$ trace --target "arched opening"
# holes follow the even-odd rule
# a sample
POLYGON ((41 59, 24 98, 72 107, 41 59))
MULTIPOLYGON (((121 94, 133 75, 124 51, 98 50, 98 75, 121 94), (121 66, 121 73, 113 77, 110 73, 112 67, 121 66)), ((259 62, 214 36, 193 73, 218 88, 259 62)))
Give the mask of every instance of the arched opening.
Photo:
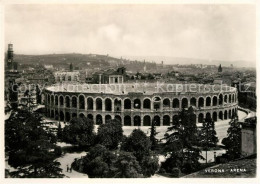
POLYGON ((217 112, 213 112, 213 121, 216 122, 217 120, 217 112))
POLYGON ((227 110, 225 110, 224 113, 224 119, 226 120, 228 116, 227 114, 227 110))
POLYGON ((77 97, 73 96, 72 99, 72 106, 73 108, 77 108, 77 97))
POLYGON ((231 94, 229 94, 229 103, 231 103, 231 94))
POLYGON ((87 117, 88 119, 93 120, 93 115, 92 114, 88 114, 87 117))
POLYGON ((80 118, 84 118, 86 116, 82 113, 80 113, 79 116, 80 118))
POLYGON ((79 109, 85 109, 85 99, 83 95, 80 95, 79 98, 79 109))
POLYGON ((170 100, 167 98, 163 100, 163 107, 166 108, 170 108, 170 100))
POLYGON ((60 105, 61 106, 65 105, 64 104, 64 100, 63 96, 61 96, 59 97, 60 105))
POLYGON ((58 103, 58 96, 55 96, 55 104, 57 107, 58 103))
POLYGON ((209 120, 211 119, 211 115, 208 111, 208 113, 206 113, 206 119, 209 120))
POLYGON ((201 108, 199 107, 204 107, 204 98, 202 97, 200 97, 198 103, 198 107, 201 108))
POLYGON ((145 99, 143 102, 143 108, 146 109, 151 109, 151 103, 150 99, 145 99))
POLYGON ((170 117, 168 115, 164 115, 163 118, 163 126, 170 126, 170 117))
MULTIPOLYGON (((125 99, 124 102, 124 109, 131 109, 131 100, 129 99, 125 99)), ((126 124, 126 126, 127 126, 127 125, 126 124)))
POLYGON ((223 105, 223 95, 221 93, 219 96, 219 105, 223 105))
POLYGON ((151 126, 151 117, 149 115, 145 115, 147 116, 144 116, 143 123, 144 126, 151 126))
POLYGON ((179 108, 179 99, 175 98, 174 100, 173 98, 173 108, 179 108))
POLYGON ((97 115, 96 116, 96 125, 100 125, 103 124, 103 120, 101 115, 99 114, 97 115))
POLYGON ((51 110, 51 118, 54 118, 54 110, 51 110))
POLYGON ((140 116, 134 116, 134 126, 141 126, 141 120, 140 116))
POLYGON ((134 102, 134 108, 136 109, 140 109, 141 107, 141 103, 140 99, 135 99, 134 102))
POLYGON ((70 99, 67 95, 65 99, 66 103, 66 107, 68 107, 69 109, 70 105, 70 99))
POLYGON ((63 111, 60 111, 59 115, 60 119, 60 121, 64 121, 64 115, 63 111))
POLYGON ((200 113, 198 117, 198 121, 199 123, 203 123, 204 119, 204 114, 202 113, 200 113))
POLYGON ((116 114, 115 119, 121 123, 122 123, 122 119, 121 116, 117 115, 116 114))
POLYGON ((107 98, 105 101, 105 110, 107 111, 111 111, 112 109, 112 103, 111 99, 107 98))
POLYGON ((114 111, 121 111, 121 99, 115 99, 114 104, 114 111))
POLYGON ((105 118, 105 123, 107 123, 112 119, 110 115, 106 115, 105 118))
POLYGON ((92 98, 88 98, 87 101, 87 109, 89 110, 93 110, 93 99, 92 98))
POLYGON ((187 98, 183 98, 182 101, 182 108, 188 108, 188 99, 187 98))
POLYGON ((127 116, 124 117, 124 126, 131 126, 131 117, 127 115, 127 116))
POLYGON ((228 115, 229 119, 233 118, 232 117, 232 113, 230 109, 228 115))
POLYGON ((52 94, 51 99, 51 105, 54 105, 54 96, 52 94))
POLYGON ((161 98, 159 97, 155 97, 154 99, 153 106, 154 104, 154 108, 157 112, 158 109, 160 109, 161 103, 161 98))
POLYGON ((227 100, 228 96, 226 95, 224 95, 224 102, 227 103, 228 102, 228 98, 227 100))
POLYGON ((172 123, 176 125, 177 124, 179 120, 178 115, 174 115, 173 118, 172 123))
POLYGON ((77 117, 77 113, 72 113, 72 118, 76 118, 77 117))
POLYGON ((219 119, 223 120, 223 112, 221 110, 219 113, 219 119))
POLYGON ((194 97, 193 96, 190 100, 190 105, 196 107, 196 98, 194 97))
POLYGON ((160 126, 160 117, 156 115, 155 117, 154 115, 154 125, 156 126, 160 126))
POLYGON ((96 101, 96 110, 102 110, 102 99, 101 98, 97 98, 96 101))
POLYGON ((50 105, 50 100, 51 102, 50 98, 50 95, 47 95, 47 104, 50 105))
POLYGON ((211 97, 207 97, 206 100, 206 106, 211 106, 211 97))
POLYGON ((216 96, 214 96, 213 99, 213 106, 217 106, 217 101, 218 101, 216 96))
POLYGON ((70 114, 71 113, 67 112, 65 114, 65 119, 68 123, 70 120, 70 114))

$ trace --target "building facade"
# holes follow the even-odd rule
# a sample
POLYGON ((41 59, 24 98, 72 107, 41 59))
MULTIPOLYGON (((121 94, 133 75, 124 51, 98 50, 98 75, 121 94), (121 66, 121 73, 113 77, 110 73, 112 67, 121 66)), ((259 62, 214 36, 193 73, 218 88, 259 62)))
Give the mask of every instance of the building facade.
MULTIPOLYGON (((94 88, 93 84, 85 86, 85 90, 79 90, 79 86, 76 90, 71 90, 67 87, 52 86, 44 90, 47 116, 62 121, 69 121, 74 117, 84 116, 94 120, 94 123, 101 124, 111 119, 118 119, 125 126, 150 126, 152 121, 155 121, 157 126, 169 126, 182 108, 187 108, 192 106, 196 115, 197 123, 201 123, 206 118, 210 117, 215 121, 231 118, 237 111, 237 89, 230 86, 228 90, 223 90, 220 92, 207 91, 197 92, 163 92, 153 91, 155 84, 149 84, 149 89, 137 88, 132 84, 126 84, 125 88, 117 92, 95 91, 91 91, 90 88, 94 88)), ((94 87, 99 88, 99 84, 94 87)), ((103 84, 100 87, 105 87, 103 84)))

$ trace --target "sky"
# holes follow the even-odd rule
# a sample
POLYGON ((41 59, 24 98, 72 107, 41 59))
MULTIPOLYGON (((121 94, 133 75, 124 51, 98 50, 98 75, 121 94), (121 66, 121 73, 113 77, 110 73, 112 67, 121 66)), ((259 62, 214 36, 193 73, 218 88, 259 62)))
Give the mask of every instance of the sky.
POLYGON ((235 60, 245 60, 253 63, 256 59, 256 46, 255 7, 252 5, 145 5, 77 5, 30 5, 6 5, 5 10, 5 42, 6 48, 8 43, 14 43, 14 50, 16 54, 48 54, 57 53, 108 54, 111 56, 160 56, 226 60, 230 61, 235 60))

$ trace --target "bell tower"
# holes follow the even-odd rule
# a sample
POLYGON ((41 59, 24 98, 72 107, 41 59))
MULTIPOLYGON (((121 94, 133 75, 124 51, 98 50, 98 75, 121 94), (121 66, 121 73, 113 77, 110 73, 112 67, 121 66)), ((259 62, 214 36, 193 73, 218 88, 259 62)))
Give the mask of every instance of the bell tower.
POLYGON ((13 68, 13 44, 8 44, 7 57, 7 66, 8 70, 12 70, 13 68))

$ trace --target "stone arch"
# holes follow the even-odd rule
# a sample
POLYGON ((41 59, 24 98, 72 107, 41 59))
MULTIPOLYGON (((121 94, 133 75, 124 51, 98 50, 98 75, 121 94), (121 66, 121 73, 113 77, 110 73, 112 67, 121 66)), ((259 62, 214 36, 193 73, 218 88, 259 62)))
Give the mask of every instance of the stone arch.
POLYGON ((220 94, 219 97, 219 105, 223 105, 223 94, 220 94))
POLYGON ((77 117, 77 113, 72 113, 72 118, 73 118, 77 117))
POLYGON ((69 108, 70 108, 70 98, 71 97, 67 96, 65 98, 66 107, 69 108))
POLYGON ((206 97, 206 104, 207 108, 209 106, 211 106, 211 97, 207 96, 209 97, 206 97))
POLYGON ((124 117, 124 126, 131 126, 131 117, 128 115, 124 117))
POLYGON ((173 115, 173 119, 172 122, 173 124, 177 124, 178 120, 179 120, 178 115, 173 115))
POLYGON ((63 111, 60 111, 59 115, 60 121, 64 121, 64 115, 63 111))
POLYGON ((73 108, 77 108, 77 97, 76 96, 72 96, 72 106, 73 108))
POLYGON ((58 97, 59 96, 55 95, 55 99, 54 102, 55 100, 55 105, 58 106, 58 97))
POLYGON ((54 95, 51 95, 51 105, 54 105, 54 95))
POLYGON ((141 126, 141 117, 137 115, 135 116, 134 117, 134 126, 141 126))
POLYGON ((209 112, 206 113, 206 117, 207 121, 209 119, 211 119, 211 113, 209 112))
MULTIPOLYGON (((114 111, 121 111, 121 101, 123 101, 119 98, 116 98, 114 101, 114 111)), ((121 117, 120 116, 120 118, 121 118, 121 117)))
POLYGON ((100 98, 96 98, 95 102, 96 100, 96 110, 102 110, 102 99, 100 98))
POLYGON ((160 126, 160 116, 156 115, 156 117, 155 115, 153 119, 155 126, 160 126))
POLYGON ((112 119, 111 115, 106 115, 105 118, 105 123, 109 123, 107 122, 110 121, 112 119))
POLYGON ((93 115, 92 114, 88 114, 87 117, 88 119, 93 120, 93 115))
POLYGON ((224 112, 224 119, 226 120, 228 116, 227 111, 226 109, 224 112))
POLYGON ((214 96, 213 99, 213 106, 217 106, 218 101, 217 96, 214 96))
POLYGON ((190 100, 190 105, 196 107, 196 105, 197 101, 195 97, 192 97, 190 100))
POLYGON ((188 108, 188 99, 186 98, 182 98, 182 108, 188 108))
POLYGON ((153 98, 153 106, 155 110, 157 110, 161 108, 161 98, 157 96, 153 98))
POLYGON ((93 110, 93 98, 92 97, 88 97, 87 100, 87 109, 89 110, 93 110))
POLYGON ((223 120, 223 112, 221 111, 219 111, 219 119, 222 120, 223 120))
POLYGON ((172 103, 173 107, 174 108, 179 108, 180 106, 180 104, 179 99, 175 98, 173 100, 173 105, 172 103))
POLYGON ((103 124, 103 119, 101 115, 99 114, 97 114, 96 117, 96 125, 100 125, 103 124))
POLYGON ((228 95, 224 95, 224 103, 228 103, 228 95))
MULTIPOLYGON (((131 100, 129 99, 125 99, 124 102, 124 109, 131 109, 131 100)), ((128 126, 127 124, 126 126, 128 126)), ((130 124, 130 126, 131 126, 131 125, 130 124)))
POLYGON ((112 100, 110 98, 106 98, 105 101, 105 111, 112 111, 112 100))
POLYGON ((143 104, 143 108, 146 109, 151 109, 151 100, 147 98, 148 99, 144 99, 143 104))
POLYGON ((85 109, 85 97, 83 95, 79 95, 79 109, 85 109))
POLYGON ((202 113, 200 113, 198 117, 198 121, 199 123, 203 123, 204 119, 204 114, 202 113))
POLYGON ((122 123, 122 119, 120 115, 116 115, 115 118, 117 120, 121 123, 122 123))
POLYGON ((204 107, 204 98, 202 97, 200 97, 198 101, 198 105, 199 109, 200 107, 204 107))
POLYGON ((141 100, 139 99, 135 99, 134 102, 134 108, 136 109, 140 109, 141 107, 141 100))
POLYGON ((163 118, 163 126, 170 126, 170 119, 169 115, 164 115, 163 118))
POLYGON ((216 122, 217 120, 217 112, 213 112, 213 121, 216 122))
POLYGON ((151 117, 149 115, 145 115, 143 119, 143 125, 146 126, 151 126, 151 117))
POLYGON ((163 101, 163 107, 169 108, 171 105, 170 106, 170 102, 169 98, 165 98, 163 101))
POLYGON ((60 106, 64 106, 64 97, 61 95, 59 98, 60 106))
POLYGON ((79 116, 81 118, 85 118, 85 115, 82 113, 80 113, 79 116))
POLYGON ((71 118, 70 115, 69 111, 68 113, 67 111, 65 114, 65 121, 69 122, 71 118))

